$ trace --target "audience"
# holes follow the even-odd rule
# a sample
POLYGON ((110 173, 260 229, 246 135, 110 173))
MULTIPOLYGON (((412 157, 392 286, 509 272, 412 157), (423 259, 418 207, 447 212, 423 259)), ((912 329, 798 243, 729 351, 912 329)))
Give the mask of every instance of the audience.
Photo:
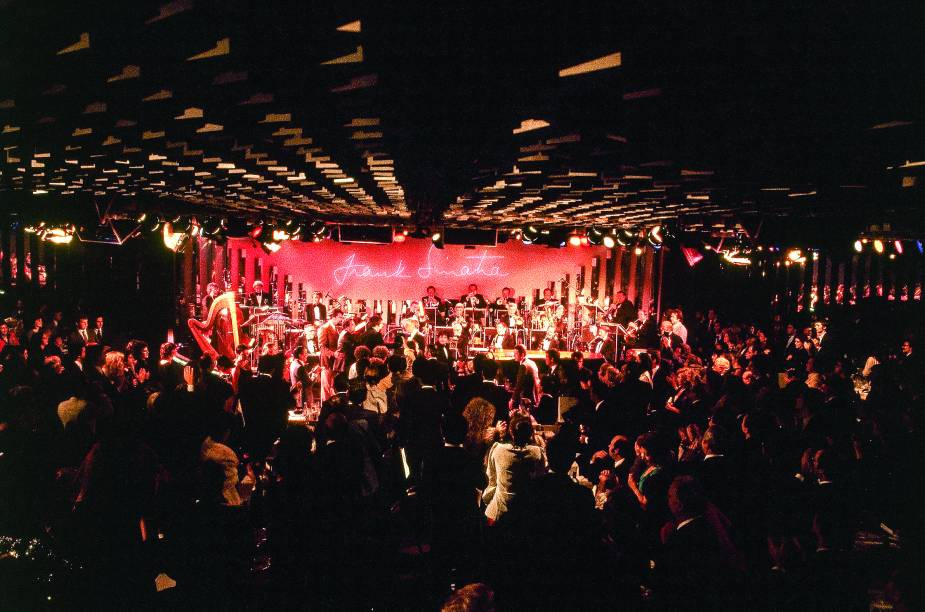
POLYGON ((521 345, 510 363, 483 357, 453 365, 384 346, 382 320, 343 342, 343 365, 329 398, 317 406, 318 382, 306 351, 263 350, 255 372, 243 346, 235 360, 190 354, 188 347, 165 341, 154 363, 148 341, 117 342, 121 330, 104 315, 63 318, 61 310, 50 316, 7 318, 0 325, 0 526, 0 563, 15 565, 15 542, 32 542, 60 563, 48 592, 89 608, 290 608, 438 608, 446 610, 640 608, 665 609, 861 609, 879 592, 902 610, 918 606, 902 556, 886 545, 874 560, 864 543, 872 539, 914 549, 922 532, 916 504, 908 496, 922 484, 920 452, 922 366, 913 337, 873 350, 855 350, 844 327, 777 319, 767 332, 754 322, 725 324, 717 311, 685 317, 679 308, 668 311, 651 346, 610 364, 552 350, 536 362, 521 345))

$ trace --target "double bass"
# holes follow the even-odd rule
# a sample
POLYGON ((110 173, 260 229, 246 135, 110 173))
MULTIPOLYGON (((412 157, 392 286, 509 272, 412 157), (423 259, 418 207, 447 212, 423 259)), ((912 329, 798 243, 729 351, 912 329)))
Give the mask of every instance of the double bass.
POLYGON ((211 355, 215 359, 222 355, 234 360, 236 347, 241 344, 247 344, 250 338, 240 329, 245 320, 241 307, 235 302, 236 293, 232 292, 227 292, 215 297, 209 309, 205 321, 200 321, 194 318, 188 319, 188 326, 196 342, 205 354, 211 355))

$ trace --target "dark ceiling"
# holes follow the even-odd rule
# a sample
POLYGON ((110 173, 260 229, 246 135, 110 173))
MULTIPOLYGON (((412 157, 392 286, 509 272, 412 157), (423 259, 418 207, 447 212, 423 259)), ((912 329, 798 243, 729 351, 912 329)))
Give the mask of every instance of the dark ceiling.
POLYGON ((47 207, 62 211, 89 201, 144 209, 279 217, 308 215, 339 222, 516 226, 528 221, 563 226, 597 224, 640 225, 679 217, 688 227, 753 218, 822 218, 870 223, 917 216, 921 191, 925 103, 923 5, 854 8, 808 3, 579 2, 417 3, 207 1, 65 3, 0 0, 0 199, 8 208, 47 207), (610 68, 562 77, 559 71, 600 58, 611 58, 610 68))

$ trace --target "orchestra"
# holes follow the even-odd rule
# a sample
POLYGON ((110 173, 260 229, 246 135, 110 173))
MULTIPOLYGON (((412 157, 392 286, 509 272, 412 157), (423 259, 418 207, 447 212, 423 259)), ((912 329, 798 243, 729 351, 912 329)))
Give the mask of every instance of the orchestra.
MULTIPOLYGON (((356 346, 374 347, 384 344, 402 352, 411 360, 422 356, 456 364, 477 354, 506 355, 518 344, 530 351, 576 350, 614 362, 626 348, 653 347, 665 342, 645 308, 637 310, 621 289, 615 292, 613 301, 606 309, 590 298, 586 289, 579 293, 574 309, 549 286, 531 300, 525 296, 515 297, 514 290, 505 286, 494 300, 487 300, 474 282, 458 300, 442 299, 433 285, 427 287, 420 300, 372 300, 334 296, 322 290, 311 291, 311 303, 289 294, 281 291, 280 300, 286 307, 275 307, 273 293, 264 291, 263 283, 257 279, 246 297, 230 292, 222 294, 222 313, 227 314, 232 301, 237 302, 235 322, 242 338, 248 338, 254 354, 282 350, 292 354, 296 347, 304 348, 305 359, 314 358, 321 368, 322 396, 333 393, 332 378, 350 366, 356 346)), ((200 346, 208 346, 210 353, 229 353, 232 349, 231 336, 222 341, 213 330, 230 328, 228 323, 213 323, 218 315, 213 305, 219 296, 218 285, 211 283, 202 301, 204 323, 191 323, 200 346)))

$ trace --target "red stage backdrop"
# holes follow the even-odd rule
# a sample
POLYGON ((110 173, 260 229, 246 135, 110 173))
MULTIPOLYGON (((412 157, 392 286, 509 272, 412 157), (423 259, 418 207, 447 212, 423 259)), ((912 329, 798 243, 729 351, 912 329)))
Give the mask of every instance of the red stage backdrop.
POLYGON ((282 305, 288 297, 318 290, 332 295, 371 300, 399 300, 420 299, 428 285, 434 285, 442 298, 457 298, 466 292, 468 284, 475 283, 488 300, 498 296, 503 287, 512 287, 518 296, 525 295, 530 299, 544 288, 553 287, 557 296, 568 296, 571 304, 582 290, 602 301, 622 287, 634 301, 640 296, 646 303, 654 297, 655 257, 649 248, 639 257, 630 250, 595 247, 568 247, 557 249, 527 245, 515 240, 493 247, 466 248, 461 246, 434 247, 430 239, 410 239, 388 245, 346 244, 330 241, 318 243, 284 242, 277 253, 267 254, 251 239, 233 239, 223 248, 205 240, 199 240, 199 294, 208 281, 215 281, 230 290, 250 292, 253 281, 259 277, 274 293, 274 299, 282 305))

